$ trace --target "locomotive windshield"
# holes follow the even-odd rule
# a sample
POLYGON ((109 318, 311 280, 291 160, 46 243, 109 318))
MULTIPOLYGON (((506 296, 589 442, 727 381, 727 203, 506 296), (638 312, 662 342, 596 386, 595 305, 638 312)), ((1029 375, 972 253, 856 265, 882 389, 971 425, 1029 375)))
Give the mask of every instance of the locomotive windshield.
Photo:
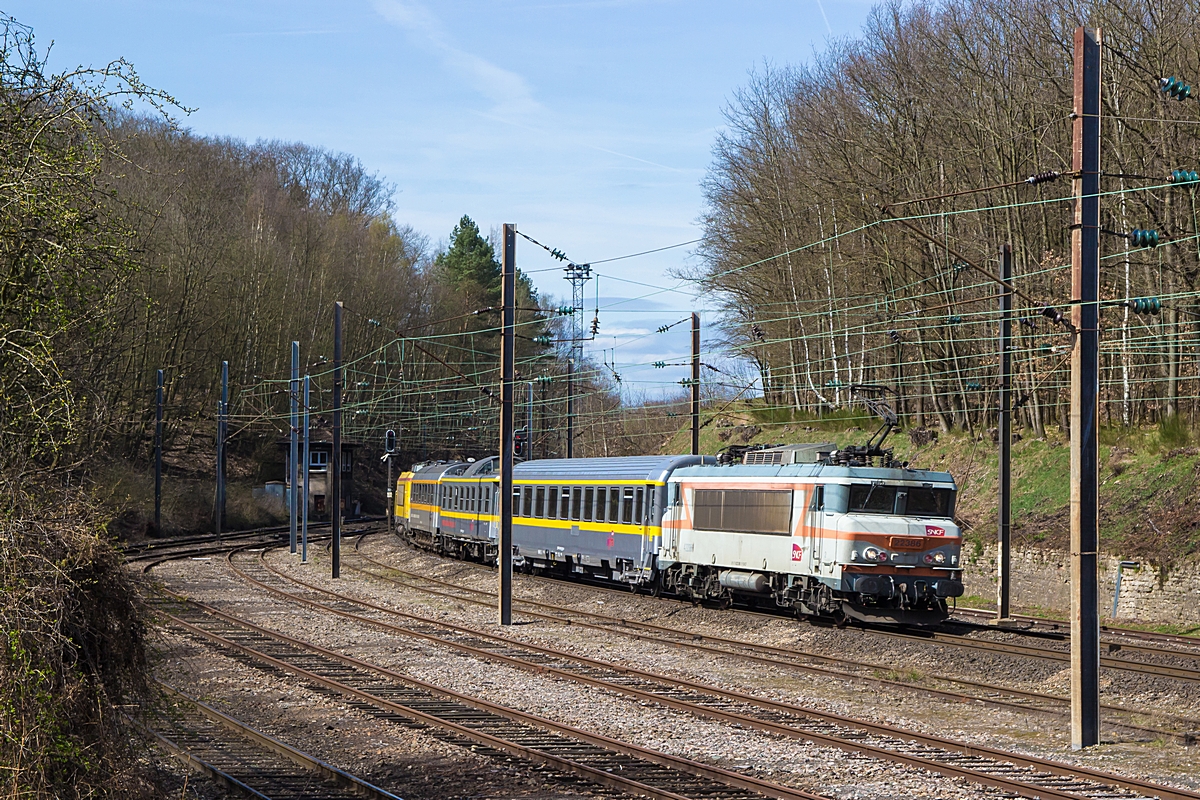
POLYGON ((892 486, 875 483, 871 484, 852 484, 849 489, 848 513, 892 514, 908 516, 952 518, 954 493, 953 489, 906 486, 892 486))

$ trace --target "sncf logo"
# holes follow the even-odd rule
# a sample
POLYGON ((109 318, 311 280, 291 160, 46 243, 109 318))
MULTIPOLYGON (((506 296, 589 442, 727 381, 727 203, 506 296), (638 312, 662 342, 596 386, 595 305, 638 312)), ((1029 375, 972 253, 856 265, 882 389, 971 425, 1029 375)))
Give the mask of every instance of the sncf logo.
POLYGON ((944 528, 930 525, 925 525, 925 532, 926 536, 945 536, 946 532, 944 528))
POLYGON ((803 548, 797 544, 792 544, 792 550, 791 561, 801 561, 803 557, 803 548))

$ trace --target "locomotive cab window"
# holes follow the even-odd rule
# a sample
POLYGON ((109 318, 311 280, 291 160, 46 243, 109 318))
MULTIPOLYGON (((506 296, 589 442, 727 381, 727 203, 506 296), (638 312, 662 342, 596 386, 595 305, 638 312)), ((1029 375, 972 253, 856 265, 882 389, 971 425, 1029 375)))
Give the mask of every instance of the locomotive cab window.
POLYGON ((907 507, 905 513, 910 516, 952 518, 954 507, 954 490, 946 488, 916 487, 907 487, 907 507))
POLYGON ((854 484, 850 485, 848 513, 856 513, 891 514, 895 513, 897 487, 884 485, 880 483, 854 484))

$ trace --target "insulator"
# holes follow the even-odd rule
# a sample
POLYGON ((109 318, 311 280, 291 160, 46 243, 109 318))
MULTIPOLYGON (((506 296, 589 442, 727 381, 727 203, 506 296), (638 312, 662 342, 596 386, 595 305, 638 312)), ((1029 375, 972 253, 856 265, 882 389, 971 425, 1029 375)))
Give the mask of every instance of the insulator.
POLYGON ((1041 311, 1042 315, 1056 324, 1061 324, 1064 319, 1063 313, 1058 309, 1051 306, 1046 306, 1041 311))
POLYGON ((1036 319, 1029 317, 1023 317, 1019 319, 1019 324, 1023 325, 1031 329, 1036 329, 1036 319))
POLYGON ((751 326, 752 337, 756 340, 761 342, 765 340, 765 335, 761 326, 756 323, 751 326))
POLYGON ((962 261, 957 261, 952 264, 952 269, 955 274, 961 273, 969 268, 971 266, 967 263, 962 261))
POLYGON ((843 384, 840 379, 831 379, 825 383, 825 386, 829 388, 840 388, 843 384))
POLYGON ((552 343, 551 337, 547 335, 541 335, 533 337, 533 342, 536 344, 547 346, 552 343))
POLYGON ((659 327, 656 331, 658 333, 664 333, 668 330, 670 326, 668 325, 664 325, 659 327))
POLYGON ((591 323, 591 334, 594 336, 598 334, 599 328, 600 323, 598 317, 594 317, 591 323))
POLYGON ((1061 177, 1061 173, 1057 171, 1047 171, 1038 173, 1026 178, 1024 182, 1032 186, 1053 181, 1061 177))
POLYGON ((547 384, 553 381, 552 376, 546 375, 541 375, 535 379, 537 383, 543 384, 547 384))
POLYGON ((556 248, 555 248, 550 251, 550 255, 554 258, 560 261, 566 260, 566 254, 562 251, 556 248))
POLYGON ((567 306, 563 305, 565 306, 560 306, 557 310, 558 314, 563 316, 572 315, 575 313, 575 309, 571 306, 567 306))
POLYGON ((662 369, 666 367, 666 361, 657 361, 653 363, 653 367, 657 369, 662 369))
POLYGON ((1195 183, 1200 181, 1200 172, 1178 169, 1172 171, 1168 182, 1174 184, 1180 184, 1195 183))
POLYGON ((968 391, 980 391, 984 388, 981 382, 975 381, 967 381, 965 384, 965 389, 968 391))
POLYGON ((1191 86, 1187 85, 1173 77, 1160 79, 1159 89, 1164 93, 1178 101, 1182 101, 1188 98, 1191 94, 1191 86))
POLYGON ((1149 229, 1135 229, 1127 236, 1135 247, 1143 247, 1150 248, 1157 247, 1160 241, 1159 233, 1155 230, 1149 229))
POLYGON ((963 320, 962 315, 951 315, 947 317, 947 324, 954 325, 961 324, 963 320))
POLYGON ((894 330, 890 330, 888 333, 889 338, 896 344, 900 344, 902 340, 901 336, 898 332, 894 330))
POLYGON ((1162 307, 1161 301, 1156 297, 1146 297, 1144 298, 1134 298, 1129 301, 1128 305, 1137 315, 1158 315, 1162 307))

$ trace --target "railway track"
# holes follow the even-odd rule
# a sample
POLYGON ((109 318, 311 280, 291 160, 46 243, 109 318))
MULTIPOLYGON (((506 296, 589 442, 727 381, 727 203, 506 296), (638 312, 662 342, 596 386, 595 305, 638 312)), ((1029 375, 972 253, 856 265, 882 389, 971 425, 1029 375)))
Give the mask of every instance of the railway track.
MULTIPOLYGON (((1171 654, 1180 655, 1185 654, 1200 658, 1200 635, 1182 635, 1100 625, 1101 634, 1126 649, 1138 650, 1141 642, 1149 642, 1187 648, 1196 648, 1185 651, 1170 650, 1171 654)), ((1069 642, 1070 634, 1069 622, 1011 613, 1010 618, 1027 627, 1007 628, 1003 629, 1018 633, 1028 633, 1069 642)), ((952 621, 991 630, 996 628, 988 622, 995 619, 995 612, 982 609, 960 607, 952 610, 952 621)), ((1149 647, 1147 652, 1160 652, 1162 648, 1149 647)))
MULTIPOLYGON (((972 702, 994 707, 1064 717, 1069 711, 1069 698, 946 676, 928 675, 923 677, 939 685, 957 690, 948 690, 929 685, 879 677, 878 673, 888 667, 845 657, 703 634, 515 597, 513 605, 527 615, 553 622, 571 624, 700 652, 709 655, 730 656, 769 665, 935 697, 953 702, 972 702)), ((343 568, 434 595, 482 606, 495 605, 495 593, 407 571, 372 558, 361 552, 361 537, 350 554, 386 572, 367 571, 344 560, 343 568)), ((1110 716, 1106 726, 1137 737, 1169 739, 1184 744, 1194 744, 1200 737, 1194 720, 1108 703, 1101 706, 1110 716), (1129 721, 1111 719, 1111 715, 1125 715, 1135 718, 1154 718, 1175 726, 1177 730, 1148 727, 1129 721)))
MULTIPOLYGON (((898 639, 904 639, 1003 655, 1016 655, 1052 662, 1069 663, 1070 655, 1068 650, 973 638, 958 634, 934 630, 896 628, 883 625, 866 625, 846 629, 898 639)), ((1190 661, 1197 659, 1199 654, 1137 644, 1104 643, 1110 654, 1101 656, 1100 663, 1103 668, 1137 674, 1170 678, 1190 683, 1200 684, 1200 668, 1193 666, 1149 663, 1111 655, 1123 649, 1190 661)), ((781 612, 752 610, 735 606, 729 610, 733 613, 776 619, 786 615, 781 612)), ((602 592, 625 594, 625 590, 596 582, 583 582, 583 584, 602 592)), ((562 583, 560 579, 541 576, 526 576, 530 580, 562 583)), ((979 629, 994 633, 1009 632, 980 624, 979 629)), ((460 562, 482 569, 492 569, 472 562, 460 562)), ((1058 641, 1066 641, 1069 637, 1054 636, 1058 641)), ((809 624, 825 624, 819 620, 809 624)))
POLYGON ((428 684, 411 677, 270 630, 208 606, 179 598, 153 604, 170 625, 212 643, 253 666, 298 677, 310 686, 337 693, 356 708, 388 722, 431 727, 448 734, 477 753, 506 757, 515 756, 623 793, 670 800, 740 800, 765 796, 793 800, 828 800, 820 795, 572 728, 547 719, 428 684))
POLYGON ((165 684, 159 683, 172 702, 147 729, 159 743, 193 770, 208 776, 228 790, 244 796, 269 800, 288 800, 317 797, 341 800, 366 797, 381 800, 401 800, 396 795, 288 745, 165 684))
POLYGON ((618 665, 523 642, 384 607, 309 584, 272 569, 261 552, 247 560, 230 553, 229 564, 242 579, 276 595, 343 618, 427 642, 434 642, 473 656, 555 676, 712 719, 964 779, 1030 798, 1083 798, 1154 797, 1195 800, 1200 795, 1135 779, 906 731, 618 665))

